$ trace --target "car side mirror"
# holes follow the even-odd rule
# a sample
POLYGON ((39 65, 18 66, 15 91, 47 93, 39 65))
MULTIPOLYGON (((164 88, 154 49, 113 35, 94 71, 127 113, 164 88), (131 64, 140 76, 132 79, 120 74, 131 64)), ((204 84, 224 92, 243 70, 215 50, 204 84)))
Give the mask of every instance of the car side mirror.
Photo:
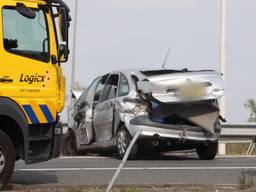
POLYGON ((78 108, 82 108, 88 105, 87 101, 85 101, 83 102, 78 104, 78 108))

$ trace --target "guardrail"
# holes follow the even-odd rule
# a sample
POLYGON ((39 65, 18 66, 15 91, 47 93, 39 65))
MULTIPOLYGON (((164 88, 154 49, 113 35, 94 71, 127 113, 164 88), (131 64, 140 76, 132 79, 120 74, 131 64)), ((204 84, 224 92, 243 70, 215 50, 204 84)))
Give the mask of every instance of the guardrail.
POLYGON ((254 148, 256 144, 255 145, 256 133, 256 123, 247 123, 245 124, 222 124, 222 127, 221 138, 219 142, 219 155, 225 155, 226 153, 226 144, 229 143, 250 143, 250 144, 247 150, 246 155, 248 155, 252 154, 254 148))
POLYGON ((246 139, 251 138, 255 138, 256 136, 256 123, 249 123, 247 124, 222 124, 222 128, 221 137, 224 138, 240 138, 240 139, 244 138, 246 139))

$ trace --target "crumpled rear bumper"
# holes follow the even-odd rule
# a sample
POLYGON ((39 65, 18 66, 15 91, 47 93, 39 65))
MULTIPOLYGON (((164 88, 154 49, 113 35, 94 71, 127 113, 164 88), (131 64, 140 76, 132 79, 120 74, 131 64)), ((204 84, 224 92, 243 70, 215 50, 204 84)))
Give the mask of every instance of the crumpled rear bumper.
POLYGON ((210 142, 214 142, 218 140, 220 135, 220 130, 216 130, 216 133, 214 134, 207 132, 202 128, 197 126, 181 125, 170 125, 158 123, 151 121, 148 116, 144 115, 143 116, 139 116, 134 118, 131 117, 126 119, 126 125, 130 132, 132 136, 136 134, 137 131, 141 129, 143 130, 140 137, 141 138, 145 137, 150 138, 148 137, 157 138, 165 138, 181 140, 186 141, 210 142))

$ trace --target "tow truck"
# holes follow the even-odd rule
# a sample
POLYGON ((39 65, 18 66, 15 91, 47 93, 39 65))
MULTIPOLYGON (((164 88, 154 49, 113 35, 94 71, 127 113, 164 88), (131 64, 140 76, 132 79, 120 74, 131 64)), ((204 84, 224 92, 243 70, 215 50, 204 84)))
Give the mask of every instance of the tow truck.
POLYGON ((56 158, 60 155, 60 150, 62 129, 58 126, 59 118, 59 113, 63 110, 65 99, 65 78, 62 72, 61 63, 67 62, 69 53, 68 42, 68 34, 71 18, 69 14, 70 10, 68 6, 61 0, 0 0, 0 11, 0 80, 0 186, 8 183, 12 175, 16 161, 22 159, 27 164, 37 163, 56 158))

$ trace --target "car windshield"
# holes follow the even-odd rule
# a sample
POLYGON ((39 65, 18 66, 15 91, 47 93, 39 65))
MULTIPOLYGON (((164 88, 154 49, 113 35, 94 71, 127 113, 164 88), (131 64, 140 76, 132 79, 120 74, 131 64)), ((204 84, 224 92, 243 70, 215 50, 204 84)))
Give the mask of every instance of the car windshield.
POLYGON ((14 54, 45 62, 49 62, 49 39, 48 35, 46 18, 45 14, 43 10, 34 10, 36 17, 32 19, 31 18, 27 18, 21 15, 16 9, 7 7, 3 9, 3 20, 4 46, 7 51, 14 54))

